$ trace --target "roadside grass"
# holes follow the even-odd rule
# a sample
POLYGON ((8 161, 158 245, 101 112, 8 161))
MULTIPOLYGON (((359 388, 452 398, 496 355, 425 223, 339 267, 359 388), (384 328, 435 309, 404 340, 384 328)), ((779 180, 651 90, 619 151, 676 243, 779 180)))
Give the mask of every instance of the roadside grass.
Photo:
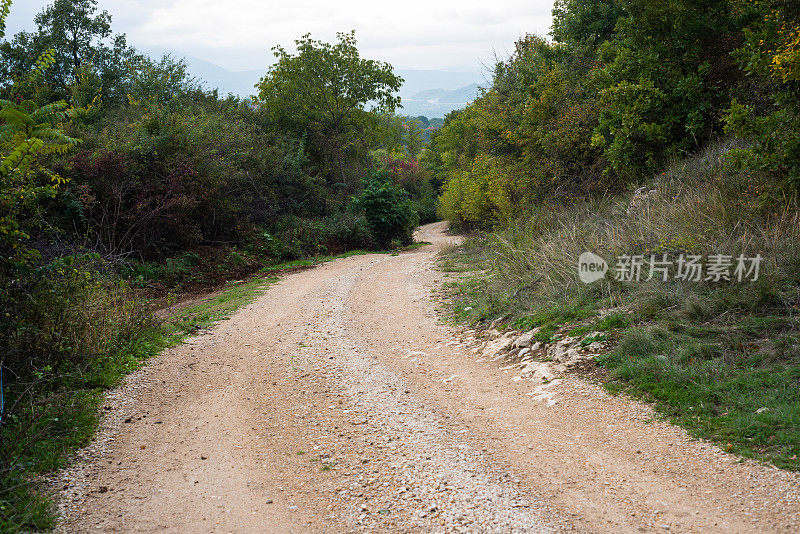
POLYGON ((703 335, 680 333, 668 330, 661 324, 627 330, 614 350, 598 359, 601 364, 613 370, 612 381, 608 385, 610 392, 623 391, 655 403, 657 409, 671 421, 684 427, 695 437, 714 439, 727 451, 769 462, 778 467, 793 470, 800 470, 800 398, 798 391, 800 380, 800 359, 796 356, 798 337, 793 335, 794 355, 778 354, 745 345, 738 349, 730 346, 733 339, 744 341, 734 324, 719 335, 703 335))
POLYGON ((290 261, 267 266, 261 269, 261 273, 268 273, 286 271, 307 267, 312 267, 318 265, 337 259, 369 254, 380 253, 380 252, 361 250, 354 250, 336 255, 332 255, 318 256, 310 258, 290 261))
POLYGON ((275 276, 255 277, 248 281, 230 283, 218 294, 187 307, 179 309, 171 313, 164 323, 163 328, 169 345, 179 344, 187 337, 201 330, 206 329, 223 320, 229 319, 238 309, 251 303, 271 285, 279 279, 275 276))
POLYGON ((468 239, 463 247, 448 251, 439 262, 441 270, 459 275, 447 285, 452 320, 478 325, 496 321, 519 330, 539 329, 536 339, 547 343, 562 335, 584 335, 595 332, 614 347, 597 362, 609 370, 606 387, 612 393, 622 392, 651 401, 665 417, 687 429, 695 437, 713 440, 726 450, 768 462, 785 469, 800 470, 800 216, 797 201, 767 188, 759 178, 726 169, 721 158, 728 147, 722 142, 658 175, 645 190, 570 206, 538 206, 508 228, 468 239), (615 281, 613 258, 622 254, 695 255, 725 254, 763 257, 759 280, 740 282, 615 281), (592 251, 608 260, 612 276, 592 284, 582 284, 577 277, 577 257, 584 251, 592 251))
POLYGON ((289 261, 263 267, 260 271, 262 273, 276 273, 316 266, 333 260, 363 255, 376 254, 396 254, 400 252, 410 251, 431 244, 428 242, 417 242, 394 250, 381 250, 377 251, 356 249, 335 255, 330 255, 316 256, 311 258, 289 261))
POLYGON ((136 369, 148 358, 160 352, 167 340, 158 328, 146 328, 123 344, 116 347, 104 357, 95 359, 87 365, 69 371, 40 373, 28 381, 22 390, 7 391, 7 418, 3 421, 2 444, 3 459, 0 470, 0 532, 9 533, 50 530, 55 524, 56 519, 51 498, 41 490, 40 474, 54 471, 67 465, 71 453, 88 443, 99 422, 100 416, 98 409, 105 391, 115 386, 127 374, 136 369))

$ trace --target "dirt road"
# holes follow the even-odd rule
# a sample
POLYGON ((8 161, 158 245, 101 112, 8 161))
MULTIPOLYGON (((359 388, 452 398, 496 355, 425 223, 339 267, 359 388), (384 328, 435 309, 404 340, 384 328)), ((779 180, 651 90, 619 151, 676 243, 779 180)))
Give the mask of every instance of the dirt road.
POLYGON ((436 252, 450 240, 440 223, 421 228, 418 237, 434 244, 398 256, 368 255, 337 260, 311 270, 288 275, 252 304, 213 330, 161 355, 111 396, 103 429, 77 466, 64 475, 63 530, 70 532, 377 532, 749 532, 800 532, 800 476, 729 456, 710 444, 689 440, 683 432, 655 418, 648 406, 605 394, 599 387, 573 376, 546 387, 512 379, 498 364, 478 361, 459 340, 460 332, 438 322, 432 293, 443 277, 433 269, 436 252))

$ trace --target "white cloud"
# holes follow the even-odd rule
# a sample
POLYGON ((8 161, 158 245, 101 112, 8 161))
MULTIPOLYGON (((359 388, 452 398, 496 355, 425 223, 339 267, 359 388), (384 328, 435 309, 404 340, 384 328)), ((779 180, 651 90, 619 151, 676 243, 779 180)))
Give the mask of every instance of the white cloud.
MULTIPOLYGON (((113 14, 115 31, 127 33, 131 44, 141 47, 163 47, 178 50, 234 70, 263 68, 271 59, 270 48, 277 43, 289 47, 295 39, 308 32, 316 39, 333 40, 337 31, 356 30, 363 56, 384 60, 403 68, 441 68, 465 66, 478 69, 479 62, 491 60, 494 50, 503 55, 513 49, 514 40, 527 33, 547 34, 551 20, 552 0, 496 0, 485 2, 410 0, 381 4, 364 0, 338 0, 334 1, 304 0, 264 1, 246 0, 100 0, 99 6, 113 14)), ((12 18, 9 22, 9 34, 14 32, 47 2, 43 0, 25 0, 23 9, 12 5, 12 18)))

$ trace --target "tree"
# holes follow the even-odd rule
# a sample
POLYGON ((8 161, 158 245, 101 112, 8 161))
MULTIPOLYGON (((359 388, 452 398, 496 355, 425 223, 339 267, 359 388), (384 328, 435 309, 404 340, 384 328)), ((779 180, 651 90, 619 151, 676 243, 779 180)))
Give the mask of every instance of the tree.
POLYGON ((35 17, 38 28, 35 33, 21 32, 10 42, 0 44, 0 73, 5 81, 4 93, 8 96, 34 98, 40 103, 63 99, 71 100, 74 105, 81 107, 86 105, 99 95, 105 101, 124 102, 123 81, 127 73, 126 63, 138 62, 143 59, 132 47, 128 46, 125 35, 111 35, 111 16, 105 11, 97 13, 97 0, 56 0, 35 17), (32 86, 27 74, 33 68, 35 59, 50 49, 54 52, 53 63, 40 83, 32 86))
POLYGON ((107 38, 111 33, 111 17, 105 10, 96 15, 97 0, 56 0, 53 4, 45 8, 35 19, 43 45, 56 51, 56 62, 54 70, 64 88, 71 82, 77 84, 83 61, 91 61, 96 54, 95 41, 107 38))
POLYGON ((354 32, 337 34, 338 42, 334 44, 313 40, 308 33, 296 41, 297 55, 292 55, 281 46, 272 48, 277 61, 255 87, 259 90, 255 101, 278 125, 294 131, 299 135, 308 135, 317 154, 317 162, 328 179, 333 179, 336 174, 343 184, 347 184, 346 160, 357 151, 359 140, 377 124, 377 112, 393 112, 401 100, 395 94, 404 80, 394 74, 390 64, 360 58, 354 32))
MULTIPOLYGON (((26 230, 33 224, 25 219, 26 212, 32 211, 42 198, 54 196, 57 188, 65 180, 41 164, 42 156, 54 153, 63 154, 80 141, 67 136, 60 130, 59 125, 69 119, 74 114, 63 101, 39 107, 31 101, 13 102, 0 99, 0 258, 0 275, 7 275, 10 267, 15 267, 37 253, 28 249, 25 244, 29 236, 26 230)), ((53 63, 53 53, 48 52, 38 59, 30 76, 36 78, 53 63)), ((1 5, 6 11, 10 1, 1 5)))
POLYGON ((424 141, 422 137, 420 122, 416 119, 410 119, 405 123, 406 131, 406 146, 409 156, 416 158, 424 145, 424 141))
POLYGON ((800 5, 784 0, 759 0, 751 3, 759 11, 759 16, 745 33, 745 44, 735 54, 743 68, 752 78, 761 82, 760 91, 737 95, 726 114, 726 132, 747 140, 747 146, 731 150, 727 158, 735 164, 768 177, 773 183, 791 185, 795 194, 800 190, 800 5))

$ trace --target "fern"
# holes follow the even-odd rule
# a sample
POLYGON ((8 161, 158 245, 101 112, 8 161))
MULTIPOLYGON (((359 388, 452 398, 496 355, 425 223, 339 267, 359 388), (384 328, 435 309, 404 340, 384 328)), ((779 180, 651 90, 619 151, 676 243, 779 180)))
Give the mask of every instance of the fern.
POLYGON ((67 103, 63 101, 48 104, 39 108, 30 115, 32 120, 40 122, 54 122, 48 119, 55 118, 59 118, 56 122, 60 122, 68 118, 67 103))

